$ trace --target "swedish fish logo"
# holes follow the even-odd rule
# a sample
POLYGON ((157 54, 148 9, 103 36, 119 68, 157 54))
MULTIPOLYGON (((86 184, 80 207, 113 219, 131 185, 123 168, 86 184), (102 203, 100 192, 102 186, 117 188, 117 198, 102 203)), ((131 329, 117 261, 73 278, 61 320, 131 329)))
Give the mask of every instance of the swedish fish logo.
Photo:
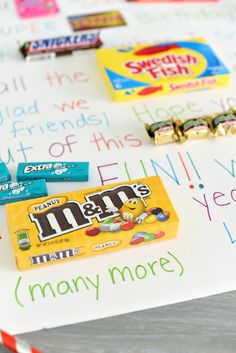
POLYGON ((153 79, 159 79, 162 77, 167 77, 192 75, 194 70, 193 66, 196 66, 196 70, 198 71, 200 66, 201 60, 204 60, 204 57, 189 54, 177 55, 173 54, 170 54, 159 57, 146 58, 142 60, 136 60, 128 61, 124 63, 125 68, 129 70, 132 75, 139 75, 143 73, 147 73, 153 79))
POLYGON ((35 214, 40 214, 53 208, 59 207, 65 204, 66 204, 67 200, 68 200, 67 197, 55 197, 57 198, 52 198, 48 199, 45 201, 44 202, 31 205, 28 209, 28 213, 35 214))

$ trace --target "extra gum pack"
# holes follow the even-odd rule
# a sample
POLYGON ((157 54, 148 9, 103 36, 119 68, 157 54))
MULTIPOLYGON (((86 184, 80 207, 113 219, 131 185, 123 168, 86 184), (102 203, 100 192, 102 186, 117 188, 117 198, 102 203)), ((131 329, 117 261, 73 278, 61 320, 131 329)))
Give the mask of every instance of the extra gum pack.
POLYGON ((214 52, 203 38, 198 38, 181 41, 140 45, 134 47, 102 49, 97 50, 97 60, 113 99, 117 101, 123 101, 166 94, 178 93, 203 89, 220 87, 229 84, 230 72, 214 52))
POLYGON ((163 185, 159 176, 91 188, 86 190, 75 191, 7 205, 7 218, 17 264, 19 270, 25 270, 43 266, 105 253, 122 249, 136 247, 176 237, 179 223, 178 217, 163 185))

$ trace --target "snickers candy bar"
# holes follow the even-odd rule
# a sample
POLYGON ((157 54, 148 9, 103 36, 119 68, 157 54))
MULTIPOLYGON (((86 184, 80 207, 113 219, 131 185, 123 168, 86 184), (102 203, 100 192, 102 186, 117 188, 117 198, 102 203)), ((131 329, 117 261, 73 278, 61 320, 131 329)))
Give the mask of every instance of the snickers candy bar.
POLYGON ((71 35, 53 38, 39 40, 29 41, 23 44, 20 48, 20 50, 26 60, 28 61, 47 58, 52 58, 56 56, 67 55, 71 55, 74 51, 81 50, 96 48, 101 47, 102 43, 99 36, 99 31, 94 31, 82 32, 76 35, 71 35))

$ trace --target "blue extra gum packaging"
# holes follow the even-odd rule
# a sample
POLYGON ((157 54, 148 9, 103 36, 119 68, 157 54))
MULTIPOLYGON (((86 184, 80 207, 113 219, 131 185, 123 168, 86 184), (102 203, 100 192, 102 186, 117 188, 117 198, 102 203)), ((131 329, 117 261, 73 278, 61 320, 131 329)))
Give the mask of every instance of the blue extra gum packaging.
POLYGON ((65 182, 88 181, 89 163, 87 162, 34 162, 30 163, 29 162, 25 163, 19 163, 17 171, 17 181, 44 179, 48 182, 65 182))
POLYGON ((3 205, 8 203, 12 203, 25 200, 39 198, 39 197, 48 196, 48 194, 45 180, 30 180, 32 181, 14 182, 9 182, 0 184, 0 205, 3 205))
POLYGON ((11 180, 11 176, 5 163, 1 162, 0 163, 0 183, 4 183, 9 181, 11 180))

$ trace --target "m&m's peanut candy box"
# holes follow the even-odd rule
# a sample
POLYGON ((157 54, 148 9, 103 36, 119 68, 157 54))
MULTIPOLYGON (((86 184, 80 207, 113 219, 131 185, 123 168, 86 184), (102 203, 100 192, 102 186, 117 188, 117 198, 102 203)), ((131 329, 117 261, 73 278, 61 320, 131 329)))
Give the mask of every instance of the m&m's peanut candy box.
POLYGON ((8 223, 18 268, 24 270, 81 258, 123 249, 137 247, 147 244, 152 244, 164 240, 176 237, 178 228, 179 219, 164 187, 159 176, 146 178, 103 186, 25 201, 7 205, 7 211, 8 223))
POLYGON ((230 72, 203 38, 198 38, 181 41, 140 45, 134 47, 102 49, 97 50, 97 60, 113 99, 117 101, 124 101, 141 98, 197 90, 220 87, 229 84, 230 72))

